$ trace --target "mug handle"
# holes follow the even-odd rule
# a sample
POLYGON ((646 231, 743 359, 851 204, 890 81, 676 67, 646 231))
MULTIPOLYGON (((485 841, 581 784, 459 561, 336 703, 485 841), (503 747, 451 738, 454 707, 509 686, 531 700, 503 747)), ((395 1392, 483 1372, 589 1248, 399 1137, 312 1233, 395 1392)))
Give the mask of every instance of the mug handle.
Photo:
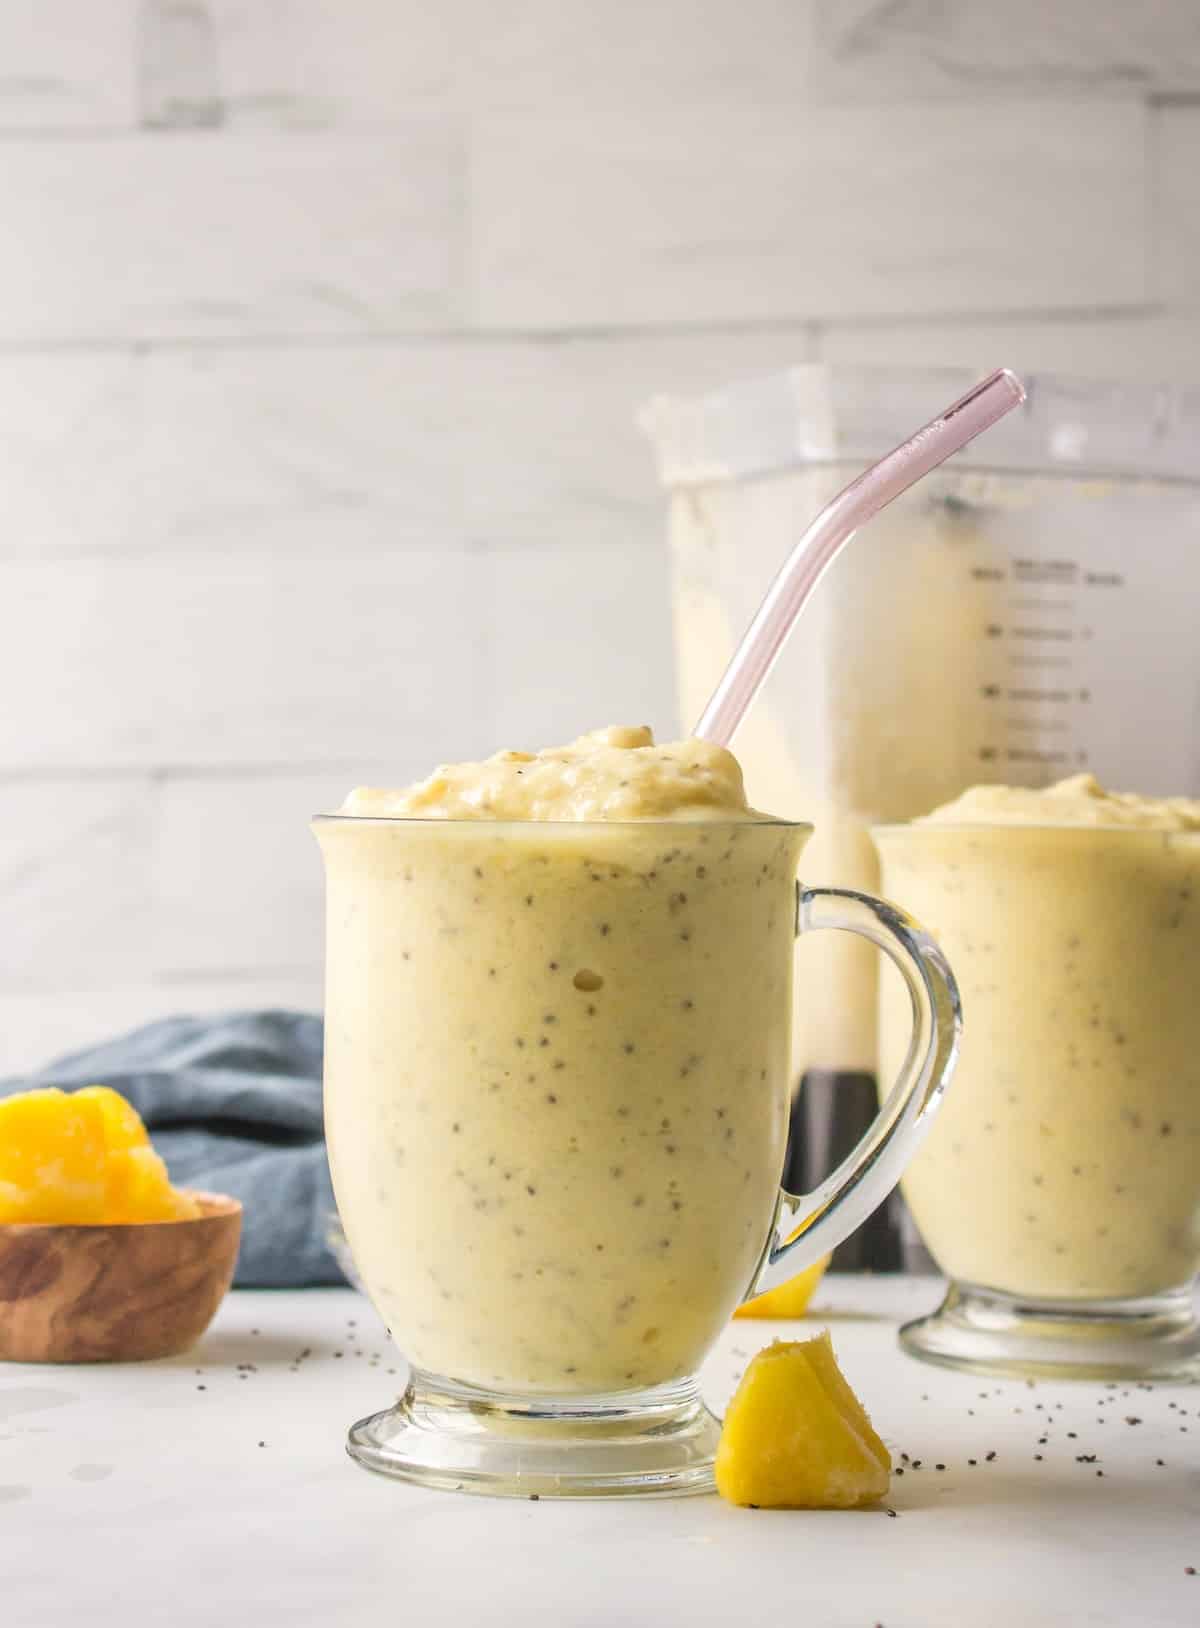
POLYGON ((920 925, 897 907, 867 894, 831 888, 808 888, 797 883, 796 935, 827 928, 846 930, 868 939, 887 955, 904 978, 912 1003, 913 1029, 907 1055, 897 1080, 872 1123, 851 1153, 812 1193, 797 1195, 780 1190, 772 1231, 747 1299, 778 1285, 825 1256, 854 1231, 888 1196, 928 1131, 957 1062, 962 1030, 961 1002, 955 978, 939 947, 920 925))

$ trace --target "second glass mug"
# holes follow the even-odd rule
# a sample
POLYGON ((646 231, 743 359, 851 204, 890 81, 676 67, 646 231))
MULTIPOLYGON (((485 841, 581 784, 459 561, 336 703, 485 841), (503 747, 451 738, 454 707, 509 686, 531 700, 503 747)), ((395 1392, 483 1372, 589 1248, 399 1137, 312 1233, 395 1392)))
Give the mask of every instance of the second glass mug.
POLYGON ((695 1373, 737 1305, 828 1253, 886 1197, 923 1137, 955 1063, 961 1023, 956 984, 936 944, 898 909, 862 894, 801 886, 794 878, 810 826, 766 819, 619 823, 450 821, 324 816, 314 822, 327 873, 326 1128, 336 1199, 359 1275, 412 1370, 398 1405, 356 1424, 348 1450, 363 1466, 429 1485, 528 1497, 708 1491, 719 1426, 701 1401, 695 1373), (897 1082, 860 1144, 814 1193, 781 1192, 790 1099, 794 936, 827 926, 866 936, 897 964, 912 998, 913 1038, 897 1082))

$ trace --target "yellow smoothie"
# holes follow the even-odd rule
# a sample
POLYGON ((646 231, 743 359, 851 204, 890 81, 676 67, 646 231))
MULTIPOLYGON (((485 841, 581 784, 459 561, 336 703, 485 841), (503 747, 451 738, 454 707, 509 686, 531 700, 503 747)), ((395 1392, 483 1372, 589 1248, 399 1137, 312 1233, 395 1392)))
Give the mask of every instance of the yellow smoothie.
POLYGON ((748 808, 737 763, 727 751, 695 741, 655 746, 647 730, 611 729, 539 754, 501 753, 481 764, 446 766, 407 791, 357 790, 337 817, 316 823, 329 874, 325 1116, 337 1202, 357 1266, 400 1347, 418 1368, 496 1392, 591 1395, 651 1386, 690 1375, 750 1285, 772 1225, 787 1134, 796 863, 808 829, 774 821, 748 808))
MULTIPOLYGON (((1121 1299, 1150 1295, 1188 1283, 1200 1261, 1200 802, 1108 793, 1087 775, 1042 790, 981 786, 912 825, 880 828, 875 834, 883 863, 883 891, 920 915, 955 967, 962 993, 966 1029, 954 1088, 901 1186, 938 1266, 959 1282, 1049 1300, 1121 1299)), ((881 999, 881 1076, 887 1078, 907 1046, 910 1020, 904 995, 888 980, 881 999)))

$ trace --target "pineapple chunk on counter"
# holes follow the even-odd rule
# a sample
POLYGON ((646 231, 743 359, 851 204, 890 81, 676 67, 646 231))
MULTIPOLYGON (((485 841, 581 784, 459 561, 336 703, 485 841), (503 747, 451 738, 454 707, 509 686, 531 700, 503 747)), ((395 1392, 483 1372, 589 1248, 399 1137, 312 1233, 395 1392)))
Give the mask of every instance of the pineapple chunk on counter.
POLYGON ((171 1187, 164 1162, 154 1151, 139 1114, 121 1095, 105 1086, 91 1086, 68 1094, 56 1088, 37 1089, 0 1099, 0 1223, 112 1224, 191 1219, 202 1214, 196 1199, 171 1187))
POLYGON ((777 1341, 755 1355, 746 1370, 726 1412, 715 1463, 717 1491, 730 1503, 751 1507, 850 1508, 873 1503, 886 1495, 890 1482, 891 1456, 838 1367, 828 1331, 802 1343, 777 1341))
POLYGON ((782 1284, 747 1301, 734 1312, 734 1318, 785 1320, 803 1317, 828 1266, 831 1257, 827 1255, 782 1284))

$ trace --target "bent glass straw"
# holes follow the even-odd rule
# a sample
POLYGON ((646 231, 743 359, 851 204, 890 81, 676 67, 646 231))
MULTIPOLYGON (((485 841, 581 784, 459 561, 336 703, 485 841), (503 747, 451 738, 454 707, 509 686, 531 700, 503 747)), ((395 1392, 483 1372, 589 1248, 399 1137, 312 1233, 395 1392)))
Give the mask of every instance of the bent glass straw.
POLYGON ((798 543, 776 577, 692 733, 694 737, 728 747, 747 710, 773 666, 802 609, 827 567, 854 532, 894 499, 1026 399, 1024 386, 1013 373, 1003 368, 990 375, 924 427, 861 474, 822 510, 798 543))

